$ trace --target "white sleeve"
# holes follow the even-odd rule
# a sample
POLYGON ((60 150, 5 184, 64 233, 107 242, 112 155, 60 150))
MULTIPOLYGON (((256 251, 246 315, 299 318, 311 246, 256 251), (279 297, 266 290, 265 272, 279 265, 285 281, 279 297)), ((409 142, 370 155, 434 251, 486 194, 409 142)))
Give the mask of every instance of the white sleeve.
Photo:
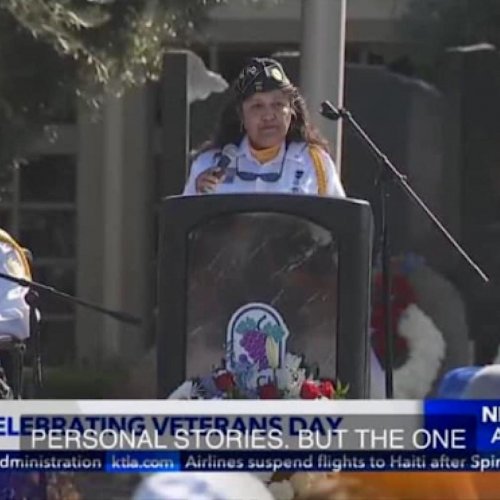
POLYGON ((346 194, 341 182, 340 178, 333 160, 329 154, 322 149, 321 150, 321 155, 324 168, 326 176, 327 187, 326 188, 326 196, 345 198, 346 194))
MULTIPOLYGON (((29 289, 21 286, 0 277, 0 336, 8 335, 22 340, 29 337, 29 307, 24 299, 29 289)), ((15 249, 7 243, 2 242, 0 245, 0 269, 2 273, 26 279, 30 279, 25 274, 23 262, 15 249)))
POLYGON ((206 170, 214 166, 214 157, 216 153, 216 150, 210 150, 201 154, 195 158, 191 165, 189 176, 184 189, 183 195, 192 195, 199 194, 196 190, 196 180, 199 175, 206 170))

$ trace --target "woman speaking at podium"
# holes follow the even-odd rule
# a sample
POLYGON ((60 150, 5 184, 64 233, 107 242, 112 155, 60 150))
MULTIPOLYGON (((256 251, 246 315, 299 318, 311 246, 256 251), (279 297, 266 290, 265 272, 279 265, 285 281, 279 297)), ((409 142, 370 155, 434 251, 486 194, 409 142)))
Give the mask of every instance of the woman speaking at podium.
POLYGON ((324 196, 344 197, 345 193, 333 162, 328 152, 327 142, 311 124, 305 103, 297 88, 291 83, 279 62, 268 58, 253 58, 241 71, 232 87, 232 98, 223 111, 213 138, 198 154, 193 163, 184 194, 254 192, 313 194, 324 196))
MULTIPOLYGON (((183 195, 246 193, 285 193, 337 197, 345 197, 345 193, 333 161, 329 153, 328 143, 311 123, 306 105, 296 86, 291 83, 280 62, 269 58, 253 58, 245 65, 232 85, 231 97, 223 110, 212 139, 199 150, 192 164, 190 173, 183 195)), ((385 394, 383 372, 372 352, 372 374, 371 397, 383 398, 385 394)))

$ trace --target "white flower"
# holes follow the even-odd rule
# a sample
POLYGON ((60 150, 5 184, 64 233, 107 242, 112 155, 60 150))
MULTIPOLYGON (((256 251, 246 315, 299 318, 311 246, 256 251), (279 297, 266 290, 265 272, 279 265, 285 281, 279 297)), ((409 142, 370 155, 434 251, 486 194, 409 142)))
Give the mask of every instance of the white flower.
POLYGON ((274 341, 273 337, 268 337, 266 341, 266 354, 270 368, 275 369, 279 366, 280 358, 280 351, 278 343, 274 341))
POLYGON ((287 389, 291 381, 290 374, 290 372, 285 368, 280 368, 275 370, 275 374, 277 387, 281 390, 283 390, 287 389))
POLYGON ((493 364, 500 364, 500 346, 499 346, 497 354, 495 358, 492 363, 493 364))
POLYGON ((306 378, 305 370, 301 369, 295 373, 294 377, 294 381, 289 384, 287 394, 287 399, 300 399, 300 393, 302 385, 306 378))
POLYGON ((299 356, 297 356, 286 352, 284 367, 276 370, 275 373, 277 386, 281 390, 285 392, 285 398, 292 399, 298 399, 300 396, 300 389, 306 377, 305 370, 300 367, 303 359, 299 356))
POLYGON ((302 362, 302 357, 290 353, 286 353, 285 362, 285 367, 290 370, 293 371, 297 371, 299 368, 302 362))
POLYGON ((294 496, 294 490, 290 482, 286 480, 279 482, 273 482, 268 485, 268 488, 275 500, 293 500, 294 496))
POLYGON ((169 395, 167 399, 186 400, 192 399, 193 393, 193 382, 189 380, 186 381, 169 395))
POLYGON ((408 359, 404 365, 394 371, 394 394, 397 399, 422 399, 426 397, 438 375, 439 369, 444 358, 446 346, 442 335, 433 322, 426 314, 413 303, 405 311, 398 324, 398 333, 408 341, 408 359))

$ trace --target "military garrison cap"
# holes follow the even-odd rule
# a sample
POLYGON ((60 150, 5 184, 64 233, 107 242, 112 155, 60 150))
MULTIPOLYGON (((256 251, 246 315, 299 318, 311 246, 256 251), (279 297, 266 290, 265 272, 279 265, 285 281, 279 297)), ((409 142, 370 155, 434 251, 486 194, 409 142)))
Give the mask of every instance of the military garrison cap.
POLYGON ((286 74, 281 64, 276 60, 269 58, 252 58, 241 71, 236 81, 236 90, 242 99, 246 99, 256 92, 262 92, 291 87, 291 83, 286 74))

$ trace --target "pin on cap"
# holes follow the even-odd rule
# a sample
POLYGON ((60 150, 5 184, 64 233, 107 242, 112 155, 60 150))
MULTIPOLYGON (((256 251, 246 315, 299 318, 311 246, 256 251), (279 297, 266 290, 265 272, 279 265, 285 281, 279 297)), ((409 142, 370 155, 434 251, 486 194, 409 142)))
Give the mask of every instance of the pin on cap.
POLYGON ((290 87, 291 83, 286 74, 281 64, 276 60, 269 58, 253 58, 241 71, 237 79, 236 88, 241 97, 244 99, 257 92, 261 92, 275 90, 290 87))

